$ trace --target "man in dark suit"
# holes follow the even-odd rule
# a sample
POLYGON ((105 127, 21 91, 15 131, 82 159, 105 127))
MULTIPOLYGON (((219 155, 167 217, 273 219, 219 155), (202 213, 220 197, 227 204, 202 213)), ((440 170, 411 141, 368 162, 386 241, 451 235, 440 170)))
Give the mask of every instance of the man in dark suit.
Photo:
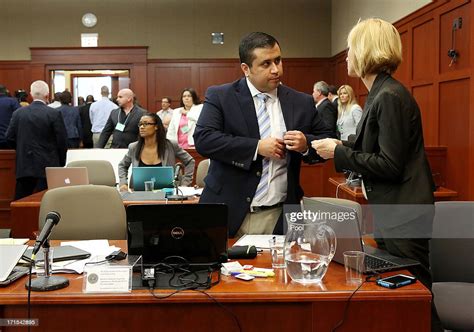
POLYGON ((91 132, 91 130, 92 126, 89 113, 91 104, 95 101, 93 96, 89 94, 86 98, 85 105, 80 106, 79 110, 81 122, 82 123, 83 137, 82 141, 83 145, 83 148, 93 148, 92 130, 91 132))
POLYGON ((20 108, 20 104, 18 103, 17 99, 7 96, 7 88, 3 85, 0 84, 0 149, 6 149, 10 148, 5 137, 6 132, 8 127, 13 113, 16 109, 20 108))
POLYGON ((118 92, 117 101, 120 107, 112 111, 103 130, 102 131, 97 146, 99 148, 104 148, 109 138, 113 133, 111 148, 127 148, 130 143, 137 141, 139 132, 138 124, 141 118, 146 112, 146 111, 134 103, 135 96, 132 90, 128 89, 123 89, 118 92))
POLYGON ((45 175, 45 167, 64 166, 66 161, 67 145, 67 136, 63 118, 61 112, 46 105, 49 95, 49 86, 43 81, 34 81, 31 86, 31 95, 34 100, 30 105, 20 108, 14 112, 7 132, 6 137, 10 144, 16 147, 16 187, 15 200, 31 195, 34 191, 40 191, 46 189, 47 185, 45 175))
POLYGON ((247 234, 267 234, 282 231, 282 203, 297 204, 303 195, 299 182, 301 160, 312 161, 318 158, 309 144, 314 137, 328 137, 328 130, 316 111, 311 97, 282 85, 280 79, 283 73, 280 47, 275 37, 259 32, 254 32, 243 38, 239 47, 241 67, 246 77, 231 83, 209 88, 206 94, 206 99, 194 133, 195 147, 200 154, 211 159, 209 170, 205 180, 205 187, 200 200, 201 203, 225 203, 229 208, 229 236, 247 234))
POLYGON ((337 109, 332 102, 328 99, 328 95, 329 91, 327 83, 323 81, 319 81, 314 84, 313 93, 313 99, 316 104, 316 108, 318 112, 321 116, 326 124, 336 136, 337 109))
POLYGON ((328 88, 328 98, 332 103, 335 107, 337 111, 338 108, 338 92, 337 94, 338 89, 333 85, 329 85, 328 88))

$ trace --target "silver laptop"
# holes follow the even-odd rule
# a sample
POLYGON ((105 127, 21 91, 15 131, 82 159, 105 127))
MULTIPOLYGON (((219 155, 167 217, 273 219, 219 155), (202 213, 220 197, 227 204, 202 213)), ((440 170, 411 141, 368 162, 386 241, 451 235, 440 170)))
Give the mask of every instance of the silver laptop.
POLYGON ((341 213, 346 217, 343 221, 335 219, 326 219, 326 223, 334 230, 337 240, 336 252, 332 260, 343 265, 344 261, 343 253, 346 251, 361 251, 365 253, 364 266, 362 272, 367 274, 378 273, 391 270, 403 269, 412 266, 419 265, 419 262, 411 259, 398 257, 391 254, 386 251, 369 246, 363 245, 358 217, 356 209, 351 207, 332 203, 312 198, 308 198, 304 197, 302 203, 302 209, 314 212, 328 212, 334 215, 333 213, 341 213))
POLYGON ((46 167, 46 177, 47 181, 48 189, 52 189, 60 187, 68 186, 81 185, 85 185, 89 184, 88 172, 86 167, 46 167))
POLYGON ((9 276, 20 259, 26 250, 28 245, 0 245, 0 282, 4 282, 9 276))

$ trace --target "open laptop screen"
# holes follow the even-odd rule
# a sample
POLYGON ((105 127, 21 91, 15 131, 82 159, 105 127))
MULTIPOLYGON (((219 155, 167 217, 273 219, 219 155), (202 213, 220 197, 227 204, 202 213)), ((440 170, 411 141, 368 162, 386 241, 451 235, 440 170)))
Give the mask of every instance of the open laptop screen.
POLYGON ((172 256, 182 257, 188 262, 194 265, 210 265, 222 262, 226 258, 228 225, 228 210, 225 204, 164 204, 162 205, 131 205, 127 207, 128 239, 128 253, 134 255, 142 255, 144 264, 153 264, 158 263, 172 256))
POLYGON ((45 169, 48 189, 52 189, 60 187, 78 185, 85 185, 89 184, 88 171, 86 167, 46 167, 45 169))
POLYGON ((132 173, 133 183, 133 187, 135 191, 145 191, 145 181, 154 181, 154 189, 173 188, 174 172, 173 167, 169 166, 164 166, 162 167, 133 167, 132 173))

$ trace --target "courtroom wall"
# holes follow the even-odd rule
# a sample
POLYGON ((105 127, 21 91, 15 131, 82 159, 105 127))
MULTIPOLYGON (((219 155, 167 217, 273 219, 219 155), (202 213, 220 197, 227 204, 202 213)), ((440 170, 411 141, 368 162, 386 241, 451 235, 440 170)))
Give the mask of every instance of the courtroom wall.
POLYGON ((331 23, 331 54, 334 55, 344 50, 348 44, 346 42, 348 33, 354 25, 358 22, 359 18, 363 19, 373 17, 377 17, 393 23, 431 2, 433 0, 400 0, 396 1, 390 0, 343 0, 332 0, 332 8, 331 12, 332 16, 331 23))
POLYGON ((234 58, 238 57, 237 46, 242 36, 251 31, 263 31, 274 35, 281 43, 285 57, 329 57, 331 38, 331 0, 238 0, 234 1, 218 0, 183 0, 177 1, 155 0, 73 0, 61 1, 39 0, 1 0, 0 17, 0 60, 30 60, 29 47, 80 47, 80 33, 99 33, 99 46, 149 46, 148 59, 190 59, 213 58, 234 58), (82 26, 81 16, 87 12, 94 12, 98 18, 97 26, 89 29, 82 26), (211 45, 211 32, 225 32, 225 41, 223 45, 211 45))

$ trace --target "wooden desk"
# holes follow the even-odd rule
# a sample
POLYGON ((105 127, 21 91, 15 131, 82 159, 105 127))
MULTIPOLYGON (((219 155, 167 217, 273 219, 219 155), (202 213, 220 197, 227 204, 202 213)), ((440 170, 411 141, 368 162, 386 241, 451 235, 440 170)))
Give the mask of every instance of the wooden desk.
MULTIPOLYGON (((358 202, 360 204, 367 204, 367 200, 366 200, 363 195, 361 186, 349 186, 345 184, 346 179, 343 177, 330 177, 328 180, 330 184, 330 197, 336 197, 336 189, 337 191, 337 197, 354 201, 358 202)), ((444 187, 439 187, 434 193, 435 201, 445 201, 454 199, 458 196, 457 192, 444 187)))
MULTIPOLYGON (((342 319, 346 302, 356 287, 345 284, 344 267, 336 263, 331 263, 321 285, 304 286, 290 281, 284 270, 276 270, 276 278, 257 278, 250 282, 243 281, 223 275, 221 282, 206 292, 209 296, 195 291, 182 291, 168 298, 159 300, 152 297, 148 290, 135 290, 128 294, 82 294, 83 277, 79 275, 63 275, 70 280, 70 286, 61 290, 41 293, 33 292, 31 298, 31 318, 39 318, 39 326, 31 331, 239 331, 232 315, 238 319, 243 331, 329 331, 342 319), (215 302, 225 305, 225 309, 215 302)), ((414 331, 421 332, 430 330, 430 316, 431 294, 421 283, 417 283, 394 290, 385 289, 372 283, 365 283, 357 293, 352 297, 344 323, 338 331, 414 331)), ((24 287, 25 277, 9 287, 0 289, 0 318, 27 318, 27 295, 24 287)), ((248 263, 260 267, 271 267, 269 253, 259 254, 255 260, 242 260, 241 263, 248 263)), ((169 294, 170 290, 156 290, 157 297, 169 294)), ((5 327, 1 330, 6 332, 20 330, 5 327)), ((111 241, 124 248, 123 242, 111 241)))
MULTIPOLYGON (((12 229, 12 236, 19 238, 31 238, 34 231, 38 230, 38 221, 41 202, 43 196, 46 191, 42 191, 16 201, 11 202, 10 207, 11 211, 12 229)), ((194 198, 183 201, 168 201, 167 204, 197 204, 200 198, 194 198)), ((136 204, 165 203, 165 201, 124 201, 125 206, 136 204)))

